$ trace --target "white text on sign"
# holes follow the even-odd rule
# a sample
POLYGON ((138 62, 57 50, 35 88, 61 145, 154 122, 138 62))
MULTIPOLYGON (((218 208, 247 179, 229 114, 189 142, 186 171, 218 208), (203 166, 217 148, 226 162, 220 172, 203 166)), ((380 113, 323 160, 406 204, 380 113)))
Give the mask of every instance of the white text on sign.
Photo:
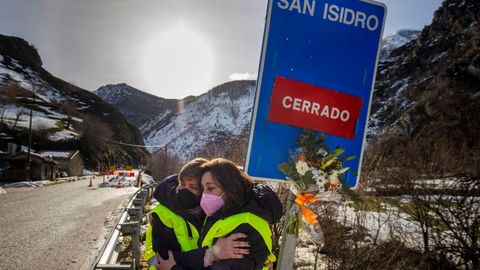
MULTIPOLYGON (((368 14, 362 11, 358 11, 337 5, 325 3, 323 7, 323 10, 321 18, 333 22, 341 23, 347 25, 357 27, 371 31, 377 30, 379 26, 379 20, 377 16, 368 14)), ((311 16, 315 15, 316 0, 279 0, 277 3, 278 8, 289 11, 311 16)))
POLYGON ((347 122, 350 117, 350 113, 348 110, 344 110, 340 111, 337 107, 330 107, 326 105, 322 107, 319 103, 305 99, 297 98, 293 98, 290 96, 285 96, 282 101, 282 104, 285 109, 287 109, 314 114, 322 117, 326 117, 332 119, 337 119, 340 117, 341 122, 347 122))

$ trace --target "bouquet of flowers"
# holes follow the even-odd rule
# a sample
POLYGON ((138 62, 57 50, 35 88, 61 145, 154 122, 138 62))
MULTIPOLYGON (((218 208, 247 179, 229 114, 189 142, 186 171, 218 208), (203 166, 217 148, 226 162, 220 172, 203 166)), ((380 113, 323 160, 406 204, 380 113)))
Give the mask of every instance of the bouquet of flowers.
MULTIPOLYGON (((324 136, 309 130, 304 130, 296 141, 299 147, 292 151, 289 162, 283 163, 279 165, 279 169, 292 183, 292 191, 296 196, 295 200, 296 204, 288 211, 293 211, 293 218, 288 225, 287 232, 298 235, 299 226, 302 224, 301 219, 302 215, 310 225, 314 225, 318 223, 316 214, 309 208, 319 201, 334 200, 339 200, 342 193, 349 193, 349 189, 343 183, 342 175, 348 171, 349 167, 343 167, 344 161, 355 159, 355 156, 351 156, 343 157, 345 150, 339 147, 335 148, 332 152, 324 143, 324 136)), ((316 237, 321 243, 323 240, 323 235, 321 229, 318 225, 309 228, 316 228, 312 232, 312 238, 315 242, 316 237)))

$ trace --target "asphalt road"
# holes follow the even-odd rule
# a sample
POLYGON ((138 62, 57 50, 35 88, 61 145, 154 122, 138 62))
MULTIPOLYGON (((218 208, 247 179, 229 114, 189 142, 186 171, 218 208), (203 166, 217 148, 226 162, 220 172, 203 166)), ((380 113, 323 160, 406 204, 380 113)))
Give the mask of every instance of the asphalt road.
MULTIPOLYGON (((107 234, 130 197, 135 192, 134 188, 88 188, 88 179, 79 181, 37 188, 27 188, 5 189, 8 193, 0 194, 0 269, 88 269, 98 253, 105 240, 107 234)), ((97 187, 102 181, 101 177, 93 180, 93 186, 97 187)))

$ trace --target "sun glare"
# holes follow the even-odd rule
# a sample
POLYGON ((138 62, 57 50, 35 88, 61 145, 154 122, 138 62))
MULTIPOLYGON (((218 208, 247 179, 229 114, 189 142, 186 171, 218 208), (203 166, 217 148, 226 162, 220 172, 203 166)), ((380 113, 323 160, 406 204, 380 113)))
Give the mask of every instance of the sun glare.
POLYGON ((213 55, 211 47, 206 39, 198 32, 184 25, 179 25, 170 28, 152 39, 148 46, 143 61, 143 76, 150 92, 158 96, 166 98, 181 98, 191 95, 198 95, 207 91, 212 79, 213 71, 213 55))

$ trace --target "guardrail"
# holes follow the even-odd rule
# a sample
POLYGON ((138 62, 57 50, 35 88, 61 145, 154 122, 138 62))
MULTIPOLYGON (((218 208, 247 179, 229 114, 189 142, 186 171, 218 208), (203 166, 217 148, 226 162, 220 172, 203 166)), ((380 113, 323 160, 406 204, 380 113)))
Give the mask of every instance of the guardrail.
POLYGON ((115 225, 99 253, 99 254, 89 270, 113 270, 134 269, 138 269, 140 260, 140 249, 141 245, 140 240, 140 227, 143 216, 143 208, 150 199, 153 193, 154 185, 146 185, 141 188, 132 196, 120 217, 118 219, 115 225), (120 263, 119 260, 120 248, 122 243, 119 239, 120 236, 131 236, 132 242, 132 255, 133 259, 131 264, 120 263))

